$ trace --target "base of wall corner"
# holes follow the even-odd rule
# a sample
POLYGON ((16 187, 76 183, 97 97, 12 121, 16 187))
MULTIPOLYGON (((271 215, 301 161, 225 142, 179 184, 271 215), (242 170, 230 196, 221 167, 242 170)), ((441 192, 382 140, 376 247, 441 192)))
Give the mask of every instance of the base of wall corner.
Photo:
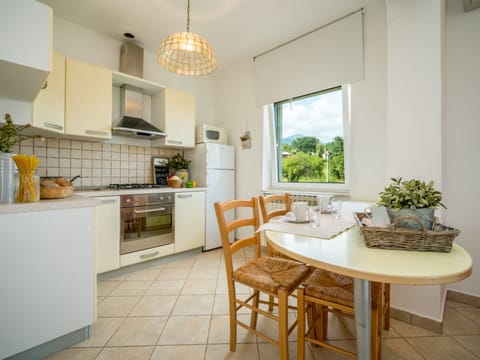
POLYGON ((402 310, 394 308, 390 308, 390 317, 397 320, 416 326, 420 327, 427 330, 438 333, 442 333, 443 322, 436 321, 428 318, 422 317, 418 315, 402 310))
POLYGON ((450 300, 463 303, 469 305, 475 306, 480 308, 480 297, 466 294, 450 290, 447 290, 447 300, 450 300))

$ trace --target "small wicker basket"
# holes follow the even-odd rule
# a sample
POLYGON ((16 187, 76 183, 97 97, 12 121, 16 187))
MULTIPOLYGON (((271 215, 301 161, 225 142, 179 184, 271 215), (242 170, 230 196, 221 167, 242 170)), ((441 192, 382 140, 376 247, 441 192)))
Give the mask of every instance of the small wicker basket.
POLYGON ((180 188, 182 185, 183 181, 180 179, 167 179, 167 183, 169 187, 176 188, 180 188))
POLYGON ((41 186, 40 189, 40 198, 43 199, 58 199, 65 198, 71 195, 73 191, 74 187, 73 186, 65 187, 53 187, 41 186))
POLYGON ((454 239, 461 232, 457 229, 443 225, 437 225, 435 230, 425 230, 423 226, 419 220, 413 217, 408 218, 418 221, 421 225, 422 230, 415 230, 407 228, 401 228, 394 226, 400 220, 405 219, 405 217, 400 217, 395 219, 394 223, 386 227, 365 226, 362 222, 362 219, 367 216, 363 213, 354 213, 354 217, 357 223, 359 229, 365 241, 366 246, 370 248, 390 249, 440 252, 450 252, 454 239))

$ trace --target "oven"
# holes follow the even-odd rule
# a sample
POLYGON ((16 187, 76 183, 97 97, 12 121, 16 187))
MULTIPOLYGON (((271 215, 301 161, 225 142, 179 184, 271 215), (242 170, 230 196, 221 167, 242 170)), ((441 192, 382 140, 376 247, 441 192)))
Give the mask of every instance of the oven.
POLYGON ((174 240, 173 223, 174 225, 174 193, 160 194, 140 194, 120 195, 121 224, 120 255, 165 245, 173 244, 174 240))

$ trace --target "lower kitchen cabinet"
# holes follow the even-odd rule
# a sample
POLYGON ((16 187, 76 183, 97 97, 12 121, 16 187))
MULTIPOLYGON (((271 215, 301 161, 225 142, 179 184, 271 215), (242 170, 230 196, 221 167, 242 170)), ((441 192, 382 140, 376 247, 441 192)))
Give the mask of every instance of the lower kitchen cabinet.
POLYGON ((96 274, 120 268, 120 251, 119 247, 120 239, 120 197, 117 196, 105 197, 96 197, 98 204, 95 209, 95 252, 96 274))
MULTIPOLYGON (((0 253, 0 281, 1 285, 0 308, 0 359, 6 358, 89 326, 94 323, 95 309, 95 291, 96 285, 94 269, 94 209, 93 204, 87 207, 50 210, 5 214, 0 214, 2 249, 0 253)), ((39 354, 20 358, 40 358, 39 354)), ((54 199, 51 208, 57 203, 54 199)))
POLYGON ((204 246, 205 242, 205 192, 180 192, 175 194, 175 218, 174 223, 175 245, 175 253, 177 253, 204 246))

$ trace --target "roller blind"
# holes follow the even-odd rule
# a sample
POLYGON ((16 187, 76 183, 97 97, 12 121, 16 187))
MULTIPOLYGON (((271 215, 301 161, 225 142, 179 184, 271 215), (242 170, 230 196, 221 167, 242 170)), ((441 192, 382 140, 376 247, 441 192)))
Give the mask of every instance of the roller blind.
POLYGON ((363 19, 362 10, 346 17, 276 49, 255 58, 256 101, 258 106, 269 104, 326 89, 336 86, 362 80, 364 76, 363 53, 363 19))

